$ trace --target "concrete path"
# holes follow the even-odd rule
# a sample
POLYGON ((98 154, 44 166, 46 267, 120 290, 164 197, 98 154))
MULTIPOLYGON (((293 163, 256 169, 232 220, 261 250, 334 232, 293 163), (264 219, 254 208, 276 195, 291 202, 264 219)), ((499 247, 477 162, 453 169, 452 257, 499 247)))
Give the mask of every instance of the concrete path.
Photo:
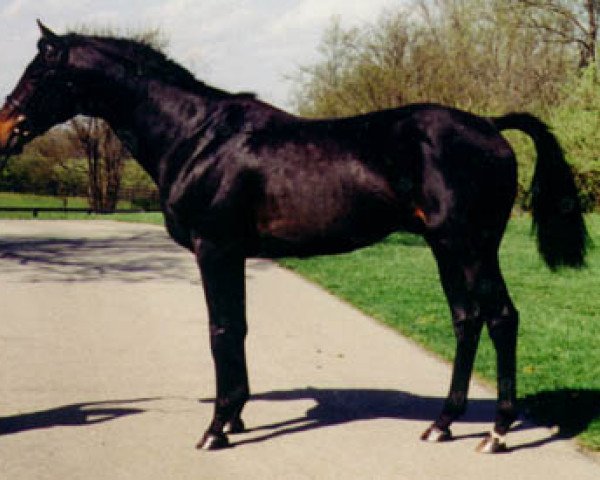
POLYGON ((250 261, 247 269, 249 325, 248 354, 253 395, 244 416, 250 432, 232 437, 234 447, 220 452, 200 452, 193 447, 212 416, 213 372, 208 346, 206 313, 193 257, 167 240, 161 228, 108 222, 0 221, 0 476, 3 480, 238 479, 519 479, 600 479, 600 463, 577 452, 572 442, 554 439, 551 431, 526 425, 509 436, 511 453, 487 457, 473 450, 490 425, 494 412, 493 392, 474 384, 470 415, 453 427, 458 440, 438 445, 419 442, 418 437, 438 411, 449 382, 449 367, 398 335, 290 273, 264 261, 250 261))

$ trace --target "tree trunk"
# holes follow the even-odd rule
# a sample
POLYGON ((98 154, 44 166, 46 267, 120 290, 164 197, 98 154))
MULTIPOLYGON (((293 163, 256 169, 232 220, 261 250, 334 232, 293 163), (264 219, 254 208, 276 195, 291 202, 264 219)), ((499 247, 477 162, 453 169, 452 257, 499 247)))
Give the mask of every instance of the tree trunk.
POLYGON ((111 213, 116 210, 121 181, 124 160, 127 152, 108 125, 102 120, 95 118, 76 118, 71 123, 76 141, 80 144, 88 163, 88 200, 90 208, 96 212, 111 213))
POLYGON ((588 26, 586 48, 586 65, 595 64, 596 60, 596 47, 598 31, 597 19, 598 5, 598 0, 586 0, 586 5, 585 6, 588 17, 588 26))

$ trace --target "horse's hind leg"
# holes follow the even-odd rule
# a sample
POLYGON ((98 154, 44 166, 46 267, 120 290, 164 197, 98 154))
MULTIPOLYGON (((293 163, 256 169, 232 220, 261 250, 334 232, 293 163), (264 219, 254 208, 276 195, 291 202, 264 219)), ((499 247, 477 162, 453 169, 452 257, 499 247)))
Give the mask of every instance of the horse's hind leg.
POLYGON ((209 315, 210 343, 216 372, 216 398, 213 418, 205 434, 198 444, 197 448, 211 450, 226 447, 229 443, 225 431, 236 433, 244 429, 240 414, 249 396, 249 390, 244 345, 247 329, 245 315, 245 301, 244 256, 234 248, 221 248, 206 242, 198 242, 197 257, 201 272, 209 315))
POLYGON ((450 391, 440 415, 430 428, 422 435, 422 439, 430 441, 443 441, 451 438, 449 425, 466 411, 468 388, 483 321, 487 323, 489 333, 497 353, 498 385, 498 398, 497 411, 494 429, 478 446, 477 451, 488 453, 495 453, 506 449, 504 438, 510 427, 516 418, 516 347, 518 320, 518 314, 511 301, 499 268, 496 249, 489 248, 485 254, 468 253, 465 249, 447 249, 433 241, 432 246, 438 264, 442 284, 450 306, 457 344, 450 391))
POLYGON ((516 394, 516 358, 517 336, 519 319, 518 314, 510 298, 496 258, 493 258, 489 263, 479 296, 482 307, 482 313, 487 325, 489 334, 495 347, 497 358, 497 381, 498 397, 497 410, 494 429, 480 444, 477 449, 479 452, 492 453, 506 450, 504 437, 517 417, 516 394))
POLYGON ((451 312, 453 325, 456 338, 456 352, 454 360, 452 377, 450 389, 442 410, 438 418, 421 436, 422 440, 439 442, 451 439, 450 424, 465 412, 467 405, 467 395, 475 357, 483 324, 479 306, 473 294, 474 281, 477 274, 478 263, 471 259, 470 253, 464 248, 447 248, 443 242, 431 241, 431 246, 437 261, 443 289, 446 295, 451 312))

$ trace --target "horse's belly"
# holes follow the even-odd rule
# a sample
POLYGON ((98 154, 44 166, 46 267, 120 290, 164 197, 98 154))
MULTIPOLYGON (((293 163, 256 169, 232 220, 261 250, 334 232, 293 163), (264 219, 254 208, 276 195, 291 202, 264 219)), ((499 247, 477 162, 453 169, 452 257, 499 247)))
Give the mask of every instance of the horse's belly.
POLYGON ((324 205, 309 212, 307 209, 282 212, 258 220, 257 229, 259 241, 259 256, 271 257, 286 256, 305 256, 348 252, 374 243, 401 227, 400 217, 396 209, 382 204, 378 207, 364 205, 360 207, 344 208, 340 205, 338 209, 332 209, 330 205, 324 205))

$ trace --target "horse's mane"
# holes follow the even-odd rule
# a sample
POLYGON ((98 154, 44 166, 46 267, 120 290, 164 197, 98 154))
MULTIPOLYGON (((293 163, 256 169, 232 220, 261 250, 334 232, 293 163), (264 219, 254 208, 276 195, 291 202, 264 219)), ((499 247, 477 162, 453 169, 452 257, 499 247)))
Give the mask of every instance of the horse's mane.
POLYGON ((99 49, 105 53, 125 61, 136 68, 137 72, 163 79, 171 84, 188 91, 203 93, 209 92, 213 95, 220 96, 238 96, 252 98, 256 96, 252 93, 242 92, 235 95, 208 85, 197 79, 193 74, 163 53, 144 41, 122 37, 90 35, 71 33, 64 36, 69 44, 89 45, 99 49))

